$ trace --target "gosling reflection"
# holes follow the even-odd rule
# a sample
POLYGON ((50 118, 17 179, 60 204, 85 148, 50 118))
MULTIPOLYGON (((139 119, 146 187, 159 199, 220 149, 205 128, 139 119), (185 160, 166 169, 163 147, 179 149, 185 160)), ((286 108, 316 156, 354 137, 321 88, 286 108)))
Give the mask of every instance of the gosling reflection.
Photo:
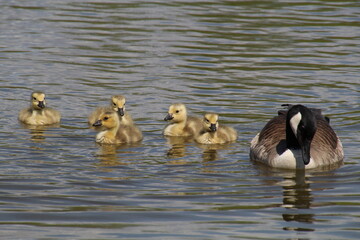
POLYGON ((214 161, 219 159, 219 157, 218 153, 216 149, 207 149, 209 150, 204 150, 202 156, 204 162, 209 162, 214 161))
MULTIPOLYGON (((177 159, 182 158, 188 155, 190 155, 189 154, 186 148, 190 143, 194 143, 194 141, 193 137, 187 137, 169 136, 165 136, 167 143, 170 147, 168 151, 166 152, 166 156, 171 159, 177 159)), ((202 149, 203 149, 202 158, 204 162, 214 161, 219 159, 219 157, 218 150, 222 150, 229 149, 231 145, 215 144, 210 145, 198 144, 197 142, 196 146, 202 149)), ((179 160, 179 161, 175 163, 184 163, 187 161, 183 161, 179 160)))
POLYGON ((21 123, 22 124, 20 124, 22 128, 29 130, 30 136, 30 140, 35 143, 43 143, 45 140, 47 135, 48 136, 50 135, 45 132, 51 128, 55 128, 60 126, 60 124, 44 125, 29 125, 21 123))
POLYGON ((99 145, 99 149, 97 153, 96 152, 96 156, 99 160, 99 165, 104 166, 116 166, 121 164, 117 156, 117 152, 118 146, 116 145, 106 144, 102 144, 104 145, 99 145))
POLYGON ((169 136, 165 136, 166 141, 167 139, 167 144, 171 146, 170 147, 166 154, 167 157, 170 158, 180 158, 186 156, 186 144, 192 142, 193 138, 191 137, 187 137, 169 136))
POLYGON ((127 165, 129 164, 129 160, 132 160, 131 155, 135 153, 130 149, 133 148, 138 147, 142 144, 138 143, 134 143, 132 144, 117 145, 109 144, 96 144, 99 148, 98 152, 94 155, 98 158, 99 162, 98 165, 102 167, 109 167, 123 165, 127 165))
POLYGON ((219 154, 218 150, 225 150, 229 149, 232 145, 214 144, 207 144, 209 145, 201 144, 197 144, 198 147, 202 149, 203 149, 202 157, 204 162, 206 162, 215 161, 219 159, 219 154))

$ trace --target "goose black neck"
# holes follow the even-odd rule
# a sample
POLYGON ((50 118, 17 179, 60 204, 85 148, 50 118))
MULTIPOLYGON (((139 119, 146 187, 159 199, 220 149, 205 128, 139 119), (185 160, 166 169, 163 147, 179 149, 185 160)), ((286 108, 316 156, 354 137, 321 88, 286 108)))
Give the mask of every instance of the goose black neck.
POLYGON ((296 137, 291 128, 290 124, 290 120, 288 117, 286 120, 286 140, 287 148, 290 149, 299 149, 301 148, 299 143, 296 137))

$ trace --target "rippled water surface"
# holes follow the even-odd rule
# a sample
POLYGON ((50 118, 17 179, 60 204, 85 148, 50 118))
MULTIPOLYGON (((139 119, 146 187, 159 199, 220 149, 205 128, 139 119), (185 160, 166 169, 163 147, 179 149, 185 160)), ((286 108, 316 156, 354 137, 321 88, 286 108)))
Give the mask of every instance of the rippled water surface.
POLYGON ((296 239, 359 239, 360 233, 360 157, 360 111, 359 102, 360 22, 359 1, 98 1, 9 0, 0 2, 0 81, 1 103, 0 150, 0 239, 296 239), (343 143, 346 157, 343 165, 335 169, 301 172, 270 170, 254 164, 249 159, 249 141, 280 108, 283 103, 300 103, 323 109, 343 143), (173 144, 162 136, 168 106, 176 102, 186 103, 191 114, 200 115, 209 111, 220 113, 222 123, 234 126, 239 133, 238 142, 218 148, 205 148, 190 142, 173 144), (94 143, 95 132, 86 126, 87 115, 97 106, 107 105, 112 94, 124 94, 127 98, 127 109, 143 131, 144 139, 140 144, 126 146, 100 146, 94 143), (31 128, 21 125, 17 120, 18 111, 27 105, 32 90, 46 91, 48 105, 60 110, 63 116, 61 125, 43 128, 31 128))

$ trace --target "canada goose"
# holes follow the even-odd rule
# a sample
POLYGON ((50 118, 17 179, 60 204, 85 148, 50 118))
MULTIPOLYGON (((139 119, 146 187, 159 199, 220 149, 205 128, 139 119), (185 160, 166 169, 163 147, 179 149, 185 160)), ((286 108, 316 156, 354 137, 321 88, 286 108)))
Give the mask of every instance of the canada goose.
POLYGON ((142 134, 140 130, 134 125, 126 125, 122 126, 117 113, 113 111, 107 112, 101 114, 98 119, 93 125, 95 127, 102 127, 105 129, 97 134, 96 138, 96 142, 100 143, 111 144, 115 144, 128 143, 137 142, 142 140, 142 134))
POLYGON ((250 149, 250 159, 261 162, 276 168, 299 169, 307 169, 330 165, 341 162, 344 156, 343 150, 341 142, 329 124, 329 118, 323 116, 320 109, 308 108, 302 105, 283 105, 288 107, 287 111, 279 111, 277 116, 270 120, 261 131, 252 139, 250 149))
POLYGON ((169 108, 169 109, 168 113, 164 119, 166 121, 170 121, 170 123, 164 130, 163 134, 166 136, 197 136, 199 133, 202 127, 201 119, 197 117, 187 116, 187 111, 185 105, 183 104, 177 103, 179 104, 172 104, 169 108))
POLYGON ((31 95, 31 103, 29 108, 22 109, 19 113, 18 119, 22 122, 29 125, 48 125, 58 123, 60 122, 61 114, 57 110, 47 107, 46 108, 45 94, 42 92, 33 92, 31 95))
POLYGON ((132 125, 133 121, 130 115, 126 110, 125 112, 125 106, 126 100, 124 96, 120 95, 115 95, 111 97, 110 106, 105 106, 96 108, 89 116, 88 118, 88 122, 89 126, 93 126, 93 125, 98 119, 100 115, 106 112, 109 112, 114 111, 118 113, 120 122, 122 126, 127 125, 132 125))
POLYGON ((218 121, 219 117, 218 114, 212 113, 208 113, 204 115, 203 124, 203 128, 200 134, 196 139, 195 137, 195 141, 202 144, 223 144, 229 142, 235 141, 237 138, 237 133, 235 129, 234 128, 222 125, 219 125, 218 121))

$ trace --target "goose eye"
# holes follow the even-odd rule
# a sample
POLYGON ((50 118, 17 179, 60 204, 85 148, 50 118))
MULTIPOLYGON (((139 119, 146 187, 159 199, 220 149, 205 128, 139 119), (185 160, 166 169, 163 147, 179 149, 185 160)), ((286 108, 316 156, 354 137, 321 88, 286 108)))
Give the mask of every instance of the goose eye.
POLYGON ((33 97, 33 100, 37 100, 36 97, 33 97))
POLYGON ((104 117, 104 119, 105 121, 109 119, 108 117, 104 117))
POLYGON ((207 119, 205 119, 206 123, 209 123, 209 120, 207 119))
POLYGON ((176 113, 179 113, 179 110, 176 110, 176 113))
POLYGON ((113 103, 113 106, 116 106, 116 103, 113 103))

